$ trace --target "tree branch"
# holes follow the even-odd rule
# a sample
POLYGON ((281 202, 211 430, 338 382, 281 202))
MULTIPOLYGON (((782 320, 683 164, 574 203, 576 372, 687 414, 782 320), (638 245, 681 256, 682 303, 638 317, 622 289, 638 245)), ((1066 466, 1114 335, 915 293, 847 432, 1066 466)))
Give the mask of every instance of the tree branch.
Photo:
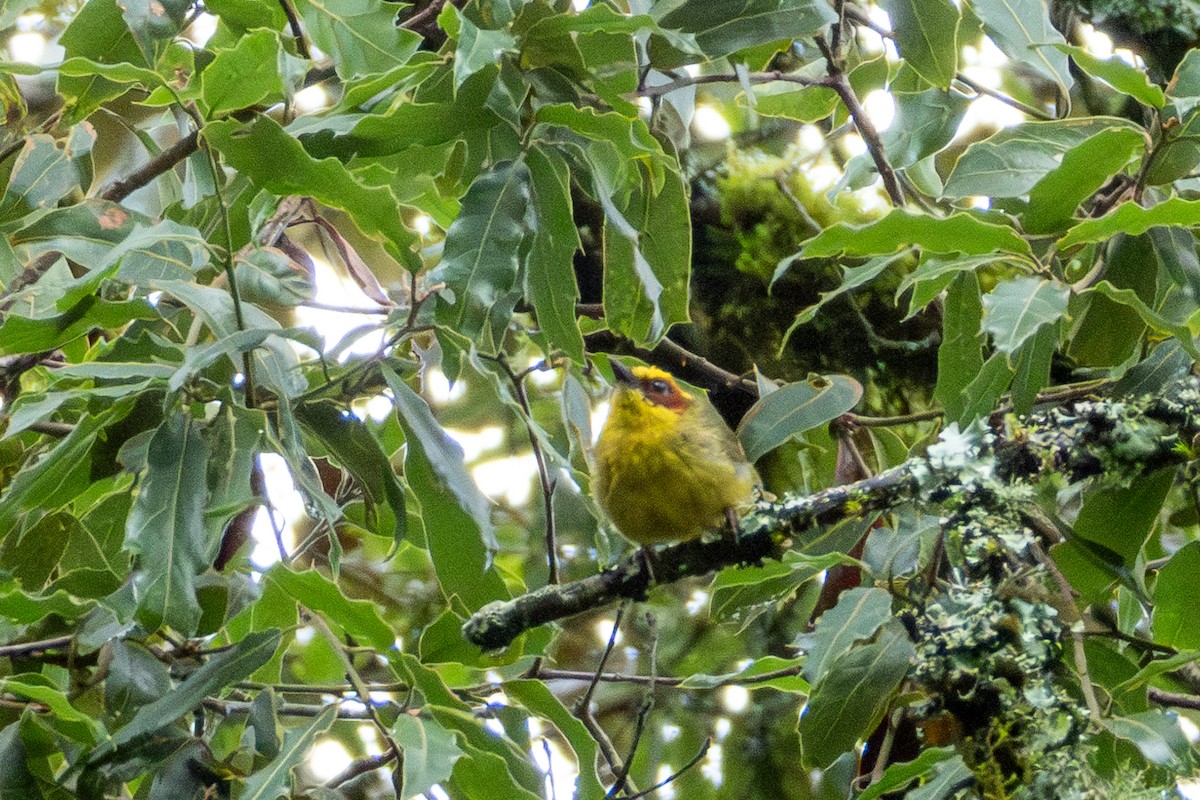
POLYGON ((865 480, 778 502, 759 501, 755 509, 741 520, 742 532, 734 542, 693 540, 659 549, 653 577, 639 552, 624 558, 613 568, 572 583, 544 587, 506 602, 491 603, 478 611, 462 626, 465 638, 486 650, 505 647, 526 630, 625 598, 642 599, 653 582, 664 584, 738 564, 753 565, 767 558, 778 558, 795 543, 802 551, 806 535, 812 528, 898 506, 919 494, 935 497, 950 493, 971 477, 970 469, 983 470, 1009 481, 1033 481, 1049 470, 1061 472, 1074 482, 1103 472, 1114 479, 1129 479, 1184 460, 1193 436, 1200 432, 1200 383, 1191 378, 1169 387, 1164 397, 1125 402, 1080 400, 1065 408, 1053 408, 1024 418, 1010 430, 989 431, 972 442, 969 434, 959 434, 921 456, 865 480))
POLYGON ((199 149, 199 131, 195 131, 165 149, 141 167, 123 178, 111 182, 98 193, 99 198, 115 202, 120 202, 133 192, 147 185, 150 181, 166 172, 199 149))

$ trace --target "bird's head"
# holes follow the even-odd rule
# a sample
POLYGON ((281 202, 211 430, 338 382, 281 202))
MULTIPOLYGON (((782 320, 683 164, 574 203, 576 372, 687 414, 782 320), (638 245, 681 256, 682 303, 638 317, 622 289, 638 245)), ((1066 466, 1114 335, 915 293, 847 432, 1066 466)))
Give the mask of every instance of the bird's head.
POLYGON ((614 406, 626 406, 629 410, 640 409, 644 411, 651 410, 646 406, 681 414, 691 406, 694 400, 692 395, 682 390, 670 374, 658 368, 647 366, 635 366, 630 368, 614 360, 610 362, 617 381, 617 393, 614 399, 614 406))

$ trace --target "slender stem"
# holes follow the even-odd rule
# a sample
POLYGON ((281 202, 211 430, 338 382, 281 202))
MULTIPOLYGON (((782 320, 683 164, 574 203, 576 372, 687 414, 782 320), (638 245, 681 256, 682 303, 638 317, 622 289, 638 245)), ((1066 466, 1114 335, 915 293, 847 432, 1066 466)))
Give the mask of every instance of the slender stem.
POLYGON ((1045 121, 1051 121, 1055 119, 1053 115, 1017 100, 1009 96, 976 82, 962 73, 956 73, 955 80, 961 83, 977 95, 986 96, 1006 104, 1034 118, 1045 121))
MULTIPOLYGON (((253 703, 245 701, 240 701, 212 698, 205 698, 202 706, 225 716, 236 713, 243 713, 251 711, 253 707, 253 703)), ((314 717, 320 714, 326 706, 325 704, 281 704, 276 712, 281 716, 304 717, 314 717)), ((339 707, 337 713, 337 719, 366 721, 372 718, 369 709, 362 709, 339 707)))
POLYGON ((0 657, 26 656, 36 653, 52 650, 60 650, 70 646, 74 637, 69 635, 40 640, 0 646, 0 657))
POLYGON ((1080 684, 1092 723, 1099 729, 1103 729, 1103 714, 1096 696, 1088 668, 1081 619, 1077 610, 1074 592, 1069 582, 1057 566, 1047 555, 1039 543, 1033 542, 1032 551, 1037 561, 1044 567, 1054 580, 1060 592, 1061 602, 1059 611, 1072 639, 1074 660, 1080 680, 1080 684))
POLYGON ((903 206, 905 202, 904 194, 895 171, 887 159, 881 138, 873 123, 859 102, 849 81, 843 72, 837 71, 831 75, 831 86, 848 109, 881 177, 887 193, 894 206, 903 206))
POLYGON ((102 199, 114 202, 120 202, 133 192, 145 186, 157 177, 165 173, 199 149, 199 133, 197 129, 165 149, 143 165, 124 177, 113 181, 103 188, 97 196, 102 199))
MULTIPOLYGON (((691 76, 689 75, 681 76, 667 83, 642 87, 638 92, 642 97, 657 98, 676 90, 692 86, 716 83, 740 83, 744 80, 734 73, 720 73, 691 76)), ((775 82, 784 82, 795 83, 805 86, 817 86, 826 85, 824 79, 816 79, 780 71, 749 73, 744 79, 752 84, 761 84, 775 82)))
POLYGON ((622 768, 616 775, 615 781, 607 793, 607 797, 615 797, 628 785, 628 775, 645 729, 650 713, 653 709, 657 675, 657 657, 658 635, 655 617, 648 612, 645 616, 650 632, 650 646, 649 650, 650 670, 649 680, 637 718, 634 732, 626 759, 622 768))
POLYGON ((618 608, 614 618, 612 629, 607 643, 596 670, 586 691, 577 702, 575 708, 576 715, 590 714, 589 707, 602 675, 604 667, 615 645, 616 638, 619 632, 620 624, 628 603, 622 603, 618 608))
MULTIPOLYGON (((308 684, 286 683, 267 683, 251 681, 240 681, 233 685, 237 688, 254 691, 272 689, 279 693, 298 694, 324 694, 339 695, 355 690, 351 684, 308 684)), ((395 682, 386 683, 370 683, 366 685, 370 692, 408 692, 411 687, 405 683, 395 682)))
POLYGON ((367 757, 354 762, 342 772, 323 785, 328 788, 335 788, 355 778, 387 765, 396 759, 392 750, 384 753, 367 757))
POLYGON ((1198 710, 1200 710, 1200 697, 1184 694, 1164 691, 1151 686, 1148 691, 1148 696, 1150 700, 1161 705, 1198 710))
POLYGON ((296 10, 293 6, 291 0, 279 0, 279 3, 287 18, 289 26, 296 44, 297 52, 301 57, 310 61, 312 57, 304 35, 300 20, 296 10))
POLYGON ((638 800, 655 792, 659 789, 674 781, 687 771, 693 767, 703 759, 707 753, 711 745, 711 739, 706 739, 704 743, 697 754, 686 764, 682 768, 658 783, 642 792, 627 796, 626 800, 638 800))

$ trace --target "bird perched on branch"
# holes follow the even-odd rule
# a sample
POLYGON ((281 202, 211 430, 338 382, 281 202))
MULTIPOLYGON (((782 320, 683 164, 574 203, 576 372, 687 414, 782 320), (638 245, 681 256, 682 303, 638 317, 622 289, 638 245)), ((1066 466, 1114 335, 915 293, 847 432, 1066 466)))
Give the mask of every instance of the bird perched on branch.
POLYGON ((682 390, 669 373, 647 365, 628 368, 613 360, 612 367, 617 381, 611 409, 594 451, 593 493, 601 507, 625 537, 646 547, 658 543, 693 539, 727 521, 731 530, 736 526, 736 512, 750 503, 759 478, 744 454, 738 440, 706 398, 682 390))

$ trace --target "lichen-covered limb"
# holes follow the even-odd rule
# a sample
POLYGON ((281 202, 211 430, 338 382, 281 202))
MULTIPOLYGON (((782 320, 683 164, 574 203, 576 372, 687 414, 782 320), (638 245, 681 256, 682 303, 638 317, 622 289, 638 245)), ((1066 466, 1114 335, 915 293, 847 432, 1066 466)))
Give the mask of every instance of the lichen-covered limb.
MULTIPOLYGON (((1100 474, 1121 482, 1188 458, 1192 439, 1200 430, 1200 395, 1192 378, 1173 385, 1159 397, 1135 401, 1087 400, 1033 414, 995 431, 976 427, 961 433, 952 425, 925 457, 915 458, 866 480, 775 503, 762 500, 741 522, 743 530, 736 543, 726 540, 685 542, 658 550, 653 565, 653 583, 669 583, 689 576, 704 575, 733 564, 756 564, 767 558, 778 558, 787 547, 804 548, 805 533, 814 528, 892 508, 917 496, 939 499, 983 475, 1007 481, 1032 480, 1049 471, 1063 472, 1073 481, 1100 474)), ((485 649, 504 648, 526 630, 625 598, 643 598, 652 581, 644 559, 636 552, 608 571, 568 584, 547 586, 505 602, 492 603, 475 613, 462 628, 467 639, 485 649)))

